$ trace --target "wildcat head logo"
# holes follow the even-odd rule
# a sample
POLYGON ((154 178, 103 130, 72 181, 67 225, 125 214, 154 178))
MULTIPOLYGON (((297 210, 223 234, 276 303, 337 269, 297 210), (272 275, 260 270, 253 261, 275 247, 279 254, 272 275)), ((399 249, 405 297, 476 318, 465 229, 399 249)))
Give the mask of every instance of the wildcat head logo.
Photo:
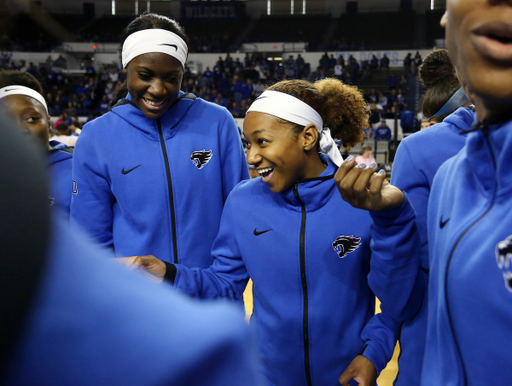
POLYGON ((505 285, 508 290, 512 292, 512 268, 511 264, 512 256, 512 235, 503 240, 496 245, 495 252, 498 266, 502 272, 505 285))
POLYGON ((361 238, 352 236, 338 236, 332 244, 333 248, 340 258, 343 258, 347 254, 354 251, 360 246, 361 242, 361 238))
POLYGON ((207 164, 211 158, 212 156, 212 151, 207 151, 204 149, 202 150, 193 152, 190 157, 191 162, 199 169, 203 168, 203 166, 207 164))

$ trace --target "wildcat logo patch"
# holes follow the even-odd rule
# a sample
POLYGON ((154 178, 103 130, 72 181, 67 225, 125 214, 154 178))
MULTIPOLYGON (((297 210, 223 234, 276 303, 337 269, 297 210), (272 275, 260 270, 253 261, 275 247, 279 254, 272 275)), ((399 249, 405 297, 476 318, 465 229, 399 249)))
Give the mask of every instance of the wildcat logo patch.
POLYGON ((208 163, 212 156, 212 151, 207 151, 204 149, 202 150, 193 152, 190 157, 191 162, 199 169, 201 169, 208 163))
POLYGON ((361 242, 361 238, 352 236, 338 236, 332 244, 333 248, 340 258, 344 257, 349 253, 354 251, 360 246, 361 242))
POLYGON ((505 283, 505 287, 512 293, 512 268, 511 264, 512 256, 512 235, 500 242, 496 245, 495 252, 498 267, 502 271, 503 277, 505 283))

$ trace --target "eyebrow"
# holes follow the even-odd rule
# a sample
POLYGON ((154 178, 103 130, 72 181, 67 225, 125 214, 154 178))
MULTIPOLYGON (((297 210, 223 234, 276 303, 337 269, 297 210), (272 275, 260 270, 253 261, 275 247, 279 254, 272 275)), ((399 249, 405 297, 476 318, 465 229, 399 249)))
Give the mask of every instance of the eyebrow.
POLYGON ((257 130, 251 133, 252 135, 261 134, 259 133, 270 132, 267 129, 261 129, 257 130))

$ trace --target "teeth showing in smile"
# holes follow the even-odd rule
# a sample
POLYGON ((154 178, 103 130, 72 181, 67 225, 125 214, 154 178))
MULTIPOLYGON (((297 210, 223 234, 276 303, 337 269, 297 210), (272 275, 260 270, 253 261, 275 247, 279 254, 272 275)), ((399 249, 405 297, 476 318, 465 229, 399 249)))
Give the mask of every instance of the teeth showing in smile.
POLYGON ((258 173, 263 176, 267 175, 273 171, 273 168, 269 167, 265 168, 259 169, 257 169, 258 173))
POLYGON ((163 100, 159 101, 152 101, 145 98, 144 97, 144 101, 148 104, 152 106, 158 106, 162 105, 164 101, 163 100))

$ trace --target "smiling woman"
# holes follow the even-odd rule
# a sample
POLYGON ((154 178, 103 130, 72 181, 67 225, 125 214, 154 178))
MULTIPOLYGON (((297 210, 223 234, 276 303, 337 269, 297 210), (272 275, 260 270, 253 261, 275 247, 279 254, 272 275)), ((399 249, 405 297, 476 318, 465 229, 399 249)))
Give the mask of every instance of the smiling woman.
POLYGON ((145 14, 132 21, 126 28, 122 42, 122 64, 128 77, 111 104, 111 111, 84 126, 75 150, 74 173, 75 186, 71 208, 71 221, 83 228, 100 244, 115 251, 117 256, 126 256, 155 254, 167 262, 181 263, 191 267, 207 267, 212 263, 211 246, 219 228, 220 218, 226 198, 237 183, 248 177, 248 170, 238 130, 233 118, 226 109, 180 91, 188 51, 186 35, 180 25, 172 19, 156 14, 145 14))
POLYGON ((374 297, 367 280, 370 257, 370 219, 367 213, 352 208, 337 194, 333 176, 342 159, 330 133, 349 147, 361 140, 366 116, 366 105, 359 90, 334 79, 326 79, 315 83, 299 80, 279 82, 264 92, 251 106, 244 121, 244 135, 248 143, 248 159, 262 177, 242 182, 234 189, 226 202, 219 232, 212 248, 214 262, 209 269, 191 269, 181 264, 163 264, 153 256, 136 259, 131 266, 141 266, 161 280, 165 276, 177 289, 201 298, 227 298, 240 303, 249 278, 253 281, 254 312, 250 322, 257 332, 264 375, 272 385, 353 385, 354 380, 366 385, 373 385, 377 375, 386 365, 393 353, 398 325, 386 313, 375 315, 374 297))

